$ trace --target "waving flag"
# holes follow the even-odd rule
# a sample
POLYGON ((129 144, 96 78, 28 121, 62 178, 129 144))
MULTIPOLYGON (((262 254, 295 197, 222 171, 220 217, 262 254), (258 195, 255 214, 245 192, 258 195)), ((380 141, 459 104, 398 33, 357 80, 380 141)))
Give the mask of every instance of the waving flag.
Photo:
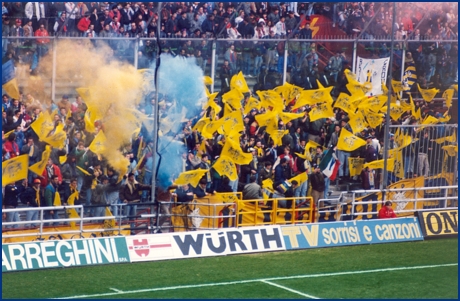
POLYGON ((337 147, 340 150, 348 151, 352 151, 362 146, 366 145, 366 141, 354 135, 344 128, 342 128, 339 137, 337 147))
POLYGON ((312 105, 320 103, 325 103, 329 104, 329 106, 332 104, 333 100, 330 94, 331 91, 333 87, 331 86, 332 87, 323 88, 312 90, 305 90, 300 93, 296 102, 292 108, 293 109, 299 108, 306 105, 312 105))
POLYGON ((249 164, 252 160, 253 157, 251 153, 247 153, 243 152, 243 151, 239 145, 239 144, 230 139, 226 139, 226 141, 222 150, 221 155, 226 157, 232 160, 234 163, 239 164, 249 164))
POLYGON ((50 131, 52 131, 54 127, 54 124, 50 115, 48 111, 44 111, 46 112, 41 112, 38 117, 31 125, 32 128, 39 138, 40 141, 44 141, 45 137, 46 138, 50 131))
POLYGON ((227 104, 229 104, 233 109, 238 110, 242 108, 241 101, 243 100, 244 96, 239 89, 233 89, 228 92, 222 95, 222 101, 227 104))
POLYGON ((423 99, 427 102, 431 102, 436 95, 439 91, 440 90, 435 88, 429 89, 423 89, 417 84, 419 92, 421 93, 423 99))
POLYGON ((352 129, 354 134, 357 133, 361 132, 365 127, 366 129, 366 124, 367 124, 363 114, 361 110, 358 110, 353 116, 352 114, 349 123, 352 129))
POLYGON ((365 159, 363 158, 359 158, 349 157, 348 160, 349 166, 350 176, 355 176, 360 175, 361 172, 363 168, 363 166, 365 159))
POLYGON ((48 145, 47 144, 45 150, 42 154, 42 160, 33 165, 29 167, 29 170, 40 176, 42 175, 47 163, 51 153, 51 147, 48 145))
MULTIPOLYGON (((101 154, 105 151, 106 147, 106 137, 103 131, 99 131, 98 133, 93 140, 90 145, 89 148, 93 153, 97 154, 101 154)), ((141 146, 143 136, 142 138, 141 136, 141 142, 139 146, 139 149, 142 149, 141 146)), ((138 157, 139 159, 139 155, 138 153, 138 157)))
POLYGON ((230 88, 233 89, 237 89, 242 93, 246 93, 250 92, 250 90, 247 84, 242 72, 240 71, 238 74, 233 76, 230 82, 230 88))
POLYGON ((67 138, 67 134, 64 130, 64 125, 60 122, 56 127, 53 133, 48 134, 48 136, 44 137, 42 140, 47 143, 53 147, 58 148, 62 148, 65 146, 65 142, 67 138))
POLYGON ((13 60, 10 59, 2 65, 2 87, 9 96, 14 99, 19 99, 20 97, 19 90, 16 77, 13 61, 13 60))
POLYGON ((351 96, 348 95, 348 94, 341 92, 338 97, 333 106, 335 108, 339 108, 348 113, 349 114, 353 114, 356 109, 356 108, 351 101, 351 96))
POLYGON ((185 171, 187 172, 182 172, 179 176, 175 181, 175 184, 180 185, 184 185, 189 184, 195 188, 198 184, 200 180, 208 171, 208 169, 195 169, 197 170, 185 171))
POLYGON ((212 167, 214 168, 219 175, 228 177, 231 181, 234 181, 238 179, 238 176, 236 166, 234 162, 229 157, 225 156, 220 156, 215 162, 212 167))
POLYGON ((247 102, 245 106, 244 107, 244 113, 245 115, 249 114, 252 109, 260 110, 261 106, 261 102, 255 98, 254 97, 250 97, 247 102))
POLYGON ((331 103, 320 103, 313 107, 311 111, 308 113, 310 118, 310 122, 312 122, 322 118, 326 118, 334 116, 334 113, 330 104, 331 103))
POLYGON ((2 162, 2 184, 3 186, 23 179, 27 179, 28 173, 28 168, 29 158, 28 154, 23 154, 25 155, 18 156, 12 159, 7 160, 2 162))

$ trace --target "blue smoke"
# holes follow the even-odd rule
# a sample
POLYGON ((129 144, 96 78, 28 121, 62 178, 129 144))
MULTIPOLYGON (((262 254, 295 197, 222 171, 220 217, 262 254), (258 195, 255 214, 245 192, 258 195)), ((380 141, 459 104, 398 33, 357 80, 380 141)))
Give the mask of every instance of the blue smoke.
MULTIPOLYGON (((185 107, 186 111, 185 118, 192 118, 198 116, 201 111, 201 106, 200 99, 206 96, 203 81, 203 72, 201 68, 195 64, 195 58, 174 57, 168 54, 161 54, 161 64, 158 73, 158 78, 160 101, 164 98, 170 103, 175 103, 174 109, 169 111, 168 114, 180 114, 185 107)), ((173 178, 176 178, 182 171, 183 162, 181 156, 186 150, 186 146, 178 141, 173 140, 176 135, 182 133, 181 120, 174 120, 174 125, 171 130, 167 135, 159 137, 158 146, 158 150, 161 156, 161 160, 157 176, 157 186, 164 189, 171 185, 173 178)), ((158 159, 155 165, 158 166, 158 159)))

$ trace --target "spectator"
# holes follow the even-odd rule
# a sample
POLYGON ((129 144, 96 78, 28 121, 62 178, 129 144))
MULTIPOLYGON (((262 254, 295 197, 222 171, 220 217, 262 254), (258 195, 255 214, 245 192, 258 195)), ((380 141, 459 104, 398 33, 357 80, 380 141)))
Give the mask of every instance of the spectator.
MULTIPOLYGON (((12 184, 8 184, 5 186, 4 197, 2 207, 4 209, 14 209, 18 207, 18 194, 19 196, 18 188, 15 183, 10 183, 12 184)), ((3 213, 3 219, 7 221, 8 222, 16 222, 20 221, 19 215, 20 214, 16 211, 13 212, 3 213)), ((20 226, 17 224, 13 225, 10 225, 4 227, 6 228, 17 228, 20 226)))
POLYGON ((311 186, 312 188, 311 195, 313 199, 316 206, 318 206, 318 200, 324 196, 325 186, 325 181, 324 176, 321 171, 317 164, 312 164, 313 172, 310 177, 311 186))
POLYGON ((262 195, 262 191, 260 186, 256 183, 257 179, 256 175, 251 175, 249 179, 249 183, 245 185, 242 194, 243 192, 243 199, 246 200, 250 200, 261 199, 262 195))
POLYGON ((390 201, 386 201, 384 206, 379 210, 378 216, 380 219, 393 218, 397 218, 397 216, 393 210, 392 208, 392 204, 390 201))
MULTIPOLYGON (((48 207, 56 206, 56 197, 60 197, 58 190, 58 187, 61 181, 58 176, 59 175, 53 175, 49 180, 49 182, 45 188, 44 196, 45 206, 48 207)), ((45 210, 44 213, 44 219, 59 219, 58 210, 54 209, 50 209, 52 210, 45 210)), ((59 225, 59 222, 55 222, 54 221, 53 226, 59 225)), ((48 222, 43 225, 48 226, 48 222)), ((43 182, 42 185, 43 187, 43 182)))

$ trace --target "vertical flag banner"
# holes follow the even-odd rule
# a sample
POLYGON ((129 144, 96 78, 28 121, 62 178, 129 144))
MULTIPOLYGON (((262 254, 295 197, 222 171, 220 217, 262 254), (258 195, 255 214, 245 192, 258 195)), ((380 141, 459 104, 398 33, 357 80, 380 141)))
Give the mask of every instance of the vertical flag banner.
POLYGON ((358 82, 363 83, 371 81, 372 89, 365 95, 378 95, 383 93, 382 86, 382 82, 386 82, 389 66, 390 58, 372 59, 367 59, 358 57, 356 68, 356 74, 358 82))
POLYGON ((403 77, 403 81, 402 82, 404 91, 409 91, 417 79, 416 70, 415 66, 410 66, 406 67, 403 77))
POLYGON ((16 78, 13 60, 8 60, 7 62, 3 63, 2 68, 2 87, 5 91, 11 98, 18 99, 20 98, 19 90, 16 78))

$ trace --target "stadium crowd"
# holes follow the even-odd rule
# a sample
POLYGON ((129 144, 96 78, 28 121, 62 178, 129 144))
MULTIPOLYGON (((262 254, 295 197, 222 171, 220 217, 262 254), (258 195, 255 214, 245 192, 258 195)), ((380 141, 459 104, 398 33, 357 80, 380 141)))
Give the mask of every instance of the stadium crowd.
MULTIPOLYGON (((100 43, 106 43, 113 48, 115 57, 123 57, 132 52, 133 44, 115 37, 156 37, 158 23, 161 27, 161 37, 174 39, 162 39, 162 50, 176 56, 195 57, 197 64, 205 70, 211 55, 210 38, 238 40, 219 44, 217 56, 225 58, 218 68, 222 88, 215 102, 223 107, 221 95, 228 91, 231 77, 241 70, 246 78, 258 77, 254 91, 274 88, 276 84, 266 79, 281 75, 280 62, 284 54, 284 42, 271 41, 289 36, 295 39, 311 39, 312 31, 308 26, 309 15, 322 14, 330 18, 330 26, 340 28, 350 35, 363 30, 373 44, 369 51, 376 57, 389 57, 389 43, 378 42, 375 38, 389 35, 391 28, 391 6, 387 3, 375 3, 380 8, 374 12, 374 3, 354 2, 333 3, 255 2, 167 3, 157 14, 156 3, 131 2, 127 3, 94 2, 88 3, 2 2, 2 37, 39 36, 39 39, 24 40, 2 39, 3 63, 12 59, 16 65, 27 64, 32 72, 38 72, 39 59, 49 53, 47 36, 58 35, 93 37, 114 37, 112 40, 92 40, 95 48, 100 43), (305 26, 297 26, 304 15, 307 21, 305 26), (376 14, 370 26, 365 25, 376 14)), ((46 106, 36 101, 33 94, 21 92, 20 99, 12 99, 4 93, 2 100, 2 162, 23 154, 29 154, 29 166, 40 161, 45 145, 30 126, 44 109, 54 113, 55 126, 62 123, 67 136, 65 148, 53 149, 42 176, 29 172, 29 179, 4 186, 4 208, 16 208, 21 204, 32 207, 53 205, 56 190, 65 205, 72 192, 79 191, 75 204, 109 204, 146 202, 149 198, 153 147, 152 134, 143 129, 122 151, 131 163, 121 182, 116 171, 88 148, 95 135, 85 130, 84 114, 88 108, 81 97, 65 97, 46 106), (67 155, 66 162, 59 162, 63 155, 67 155)), ((329 182, 318 166, 326 152, 332 152, 341 163, 338 174, 337 182, 361 182, 364 189, 378 188, 382 180, 380 173, 367 169, 358 177, 350 177, 348 157, 362 157, 367 163, 382 158, 385 120, 377 127, 363 130, 356 135, 366 140, 366 145, 352 152, 334 150, 343 127, 351 132, 348 114, 339 108, 334 109, 334 117, 324 118, 311 122, 307 113, 312 109, 306 105, 295 112, 305 112, 305 116, 286 123, 279 122, 277 128, 290 131, 282 139, 282 145, 276 145, 254 117, 264 111, 254 109, 244 116, 244 129, 239 146, 254 157, 248 165, 238 165, 238 180, 232 181, 219 175, 211 166, 221 154, 225 137, 214 132, 214 139, 205 139, 193 127, 199 117, 184 123, 180 132, 170 136, 184 143, 183 170, 210 169, 197 187, 184 186, 177 189, 177 197, 186 202, 191 193, 201 196, 215 192, 243 192, 243 198, 261 197, 262 181, 271 177, 276 188, 295 175, 306 172, 310 174, 309 180, 287 190, 295 196, 313 195, 315 200, 328 197, 329 182), (308 141, 317 142, 316 155, 309 161, 296 154, 303 154, 308 141), (205 151, 199 149, 204 139, 205 151)), ((457 4, 425 5, 428 9, 407 7, 398 2, 395 37, 409 37, 410 42, 396 44, 394 65, 401 68, 402 48, 406 47, 405 66, 412 64, 417 68, 417 82, 422 88, 435 87, 442 92, 456 82, 458 47, 456 42, 443 41, 457 38, 457 4)), ((344 69, 351 69, 349 61, 341 50, 329 58, 320 72, 316 43, 295 41, 290 43, 288 62, 289 82, 306 89, 317 89, 316 79, 324 86, 334 86, 333 96, 346 91, 344 69)), ((409 163, 405 165, 404 178, 439 173, 441 168, 432 154, 441 154, 431 150, 441 146, 431 141, 453 133, 425 128, 420 140, 402 150, 409 163)), ((156 55, 156 40, 145 40, 140 49, 139 68, 150 66, 156 55)), ((424 116, 442 117, 443 111, 422 100, 414 102, 424 116)), ((152 114, 155 98, 149 94, 137 109, 148 115, 152 114)), ((392 124, 417 125, 409 110, 392 124)), ((160 94, 160 114, 165 115, 171 100, 160 94)), ((102 217, 104 210, 89 207, 86 214, 102 217)), ((167 200, 172 195, 158 189, 156 199, 167 200)), ((56 211, 49 211, 45 219, 57 218, 56 211)), ((389 149, 397 147, 391 132, 389 149)), ((420 134, 409 127, 404 130, 414 136, 420 134)), ((4 217, 15 222, 19 217, 13 214, 4 217)), ((137 215, 134 207, 127 215, 137 215)), ((28 214, 28 221, 37 218, 28 214)), ((245 95, 243 102, 247 102, 249 95, 245 95)), ((287 105, 286 112, 294 111, 287 105)), ((209 109, 201 113, 209 114, 209 109)))

